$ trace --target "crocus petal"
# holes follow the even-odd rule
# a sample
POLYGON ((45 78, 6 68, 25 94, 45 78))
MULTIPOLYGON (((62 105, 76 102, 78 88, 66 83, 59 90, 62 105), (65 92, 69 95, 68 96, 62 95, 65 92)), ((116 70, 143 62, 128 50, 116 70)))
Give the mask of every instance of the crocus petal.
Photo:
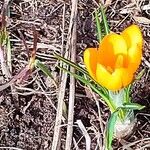
POLYGON ((138 45, 141 49, 142 47, 143 41, 142 34, 138 26, 136 25, 132 25, 130 26, 124 30, 121 34, 124 38, 127 43, 129 49, 130 46, 131 48, 131 45, 138 45))
POLYGON ((130 72, 134 73, 137 69, 139 66, 141 62, 142 54, 142 52, 141 47, 140 49, 137 45, 133 45, 135 46, 130 47, 128 51, 128 68, 130 71, 130 72))
POLYGON ((91 77, 96 80, 96 74, 95 76, 96 71, 97 61, 97 48, 89 48, 85 50, 84 53, 84 62, 87 69, 91 77))
POLYGON ((124 65, 124 59, 123 55, 118 55, 115 63, 115 68, 122 68, 124 65))
POLYGON ((119 68, 118 71, 118 73, 119 71, 121 75, 122 73, 121 78, 122 82, 122 86, 125 87, 130 84, 133 78, 133 73, 131 73, 127 70, 129 69, 122 68, 119 68))
POLYGON ((122 87, 121 75, 122 75, 121 71, 118 70, 120 69, 116 69, 114 73, 113 71, 112 75, 103 65, 99 64, 97 64, 96 74, 97 82, 101 85, 110 90, 115 91, 121 89, 122 87))
POLYGON ((101 85, 110 90, 115 91, 119 90, 124 87, 125 87, 131 83, 135 72, 139 66, 141 61, 142 53, 142 47, 143 41, 141 32, 138 26, 134 25, 132 25, 126 29, 119 35, 115 33, 111 33, 105 36, 101 42, 99 46, 98 50, 95 48, 89 48, 85 50, 84 55, 84 62, 89 73, 93 78, 96 81, 101 85))
POLYGON ((123 37, 117 34, 113 33, 110 34, 105 36, 100 44, 98 57, 98 61, 99 63, 105 65, 103 66, 108 66, 112 68, 114 68, 115 62, 117 55, 121 54, 123 55, 127 55, 127 46, 125 41, 123 37))

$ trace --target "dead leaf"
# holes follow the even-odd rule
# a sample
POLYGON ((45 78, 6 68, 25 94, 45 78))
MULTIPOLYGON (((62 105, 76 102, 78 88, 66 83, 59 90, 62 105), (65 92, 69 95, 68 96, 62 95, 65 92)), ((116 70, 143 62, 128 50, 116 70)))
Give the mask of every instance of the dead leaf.
POLYGON ((106 0, 105 2, 105 6, 107 6, 111 5, 112 1, 113 0, 106 0))
POLYGON ((150 24, 150 19, 149 19, 145 17, 139 17, 135 16, 132 18, 136 19, 134 20, 140 23, 146 24, 150 24))

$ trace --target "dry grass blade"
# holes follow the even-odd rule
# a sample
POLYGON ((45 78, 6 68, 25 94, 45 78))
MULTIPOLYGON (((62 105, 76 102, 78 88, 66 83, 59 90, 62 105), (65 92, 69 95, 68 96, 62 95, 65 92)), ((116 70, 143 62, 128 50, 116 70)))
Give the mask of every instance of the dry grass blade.
POLYGON ((149 19, 145 17, 141 17, 133 16, 134 20, 142 24, 150 24, 150 19, 149 19))
POLYGON ((5 150, 5 149, 12 150, 24 150, 19 148, 13 147, 0 147, 0 149, 5 150))
POLYGON ((0 91, 2 91, 9 87, 9 86, 13 85, 13 83, 17 80, 13 78, 14 79, 12 79, 6 83, 0 86, 0 91))
MULTIPOLYGON (((53 140, 52 145, 52 150, 61 149, 58 147, 59 143, 58 144, 60 137, 60 127, 62 118, 63 106, 64 101, 63 101, 65 93, 66 82, 67 78, 67 73, 63 73, 62 76, 62 81, 60 86, 60 90, 59 90, 60 92, 58 98, 58 103, 57 112, 55 125, 54 132, 53 140)), ((72 35, 72 32, 74 24, 74 21, 76 17, 75 14, 76 16, 75 10, 73 5, 71 12, 70 22, 69 26, 68 37, 66 48, 66 52, 64 56, 64 58, 67 58, 68 59, 70 55, 70 51, 69 53, 72 37, 71 39, 72 35)), ((73 4, 75 4, 74 2, 73 0, 73 4)), ((64 6, 65 8, 65 3, 64 6)))
POLYGON ((35 26, 32 27, 34 39, 33 44, 33 50, 31 54, 31 58, 32 57, 35 59, 37 47, 37 43, 38 37, 35 26))
POLYGON ((149 142, 150 140, 150 138, 143 138, 145 139, 141 139, 131 143, 127 144, 122 147, 123 150, 125 150, 131 147, 132 146, 136 145, 138 143, 143 142, 147 142, 145 141, 149 142))
POLYGON ((19 33, 23 43, 25 47, 26 52, 27 50, 28 58, 29 56, 29 49, 27 45, 26 41, 21 31, 19 29, 18 32, 19 33))
POLYGON ((112 1, 113 0, 106 0, 104 5, 107 6, 111 5, 112 1))
MULTIPOLYGON (((75 80, 73 76, 70 76, 70 83, 69 100, 68 117, 67 135, 66 140, 66 145, 65 150, 70 150, 71 148, 72 140, 73 126, 74 112, 74 108, 75 92, 75 80)), ((72 62, 76 62, 76 27, 77 21, 76 23, 77 19, 76 21, 77 15, 77 6, 78 0, 72 0, 72 10, 71 19, 75 18, 74 19, 74 23, 72 29, 72 33, 70 46, 71 54, 71 60, 72 62)), ((71 72, 75 73, 75 68, 71 67, 70 70, 71 72)), ((70 20, 70 22, 73 22, 73 20, 70 20)))
POLYGON ((73 142, 75 146, 75 148, 73 149, 79 150, 79 148, 75 139, 76 138, 73 138, 73 142))
MULTIPOLYGON (((103 137, 105 136, 104 132, 104 128, 102 116, 101 109, 99 104, 99 100, 97 98, 94 92, 90 89, 92 95, 96 103, 98 109, 99 121, 101 132, 103 137)), ((102 145, 99 145, 99 146, 101 150, 105 147, 102 146, 105 144, 100 144, 102 145)), ((103 138, 100 139, 101 141, 101 143, 103 143, 103 138)), ((99 142, 99 140, 97 140, 98 142, 99 142)), ((98 143, 96 143, 98 144, 100 143, 98 143)))
MULTIPOLYGON (((65 72, 62 73, 60 88, 59 89, 58 98, 57 111, 55 123, 54 132, 52 144, 52 148, 50 149, 54 150, 58 150, 57 149, 59 150, 59 145, 58 147, 59 143, 59 142, 61 134, 61 129, 60 131, 61 125, 63 110, 63 108, 65 92, 67 77, 67 73, 65 72)), ((67 58, 68 58, 69 55, 67 47, 66 49, 67 49, 65 54, 64 57, 67 58)), ((66 20, 63 20, 63 25, 65 21, 66 20)), ((64 8, 66 4, 64 2, 64 8)), ((65 8, 64 11, 63 13, 65 13, 65 8)))
POLYGON ((86 150, 91 150, 90 147, 91 143, 91 139, 86 129, 81 120, 77 120, 77 123, 84 136, 86 140, 86 150))
POLYGON ((5 60, 5 56, 7 48, 4 47, 7 47, 7 42, 6 42, 8 38, 8 34, 6 28, 7 23, 6 20, 6 14, 8 3, 10 1, 4 1, 3 7, 1 13, 1 17, 2 17, 1 21, 0 32, 0 61, 2 69, 3 76, 4 74, 7 78, 11 78, 11 74, 9 69, 5 60))
POLYGON ((150 62, 148 62, 143 56, 142 59, 143 59, 145 64, 150 68, 150 62))
POLYGON ((150 148, 150 144, 148 144, 150 143, 146 144, 140 148, 143 149, 150 148))
POLYGON ((3 7, 1 13, 2 21, 1 26, 1 30, 3 30, 3 32, 6 26, 6 13, 8 2, 4 1, 3 7))

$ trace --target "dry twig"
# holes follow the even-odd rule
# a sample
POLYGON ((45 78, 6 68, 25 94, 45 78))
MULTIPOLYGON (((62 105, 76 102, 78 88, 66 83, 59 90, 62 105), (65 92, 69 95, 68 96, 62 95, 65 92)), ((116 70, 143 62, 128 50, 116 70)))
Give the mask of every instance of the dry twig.
POLYGON ((4 150, 4 149, 17 150, 24 150, 19 148, 13 147, 0 147, 0 149, 4 150))
MULTIPOLYGON (((74 108, 75 92, 75 80, 73 76, 70 76, 70 83, 69 100, 68 117, 68 125, 67 130, 66 145, 65 150, 70 150, 71 148, 72 140, 73 126, 74 112, 74 108)), ((76 21, 77 15, 77 4, 78 0, 72 0, 72 11, 70 23, 71 22, 75 21, 74 22, 72 29, 71 43, 70 46, 71 56, 71 60, 72 62, 76 62, 76 27, 77 21, 76 23, 77 19, 76 21), (75 20, 72 20, 73 19, 75 20)), ((75 69, 71 67, 70 70, 71 72, 75 73, 75 69)))
POLYGON ((88 133, 81 120, 77 120, 77 123, 84 136, 86 140, 86 150, 90 150, 91 140, 91 139, 88 133))
MULTIPOLYGON (((66 82, 67 78, 67 73, 63 73, 62 76, 62 81, 60 86, 60 90, 58 91, 60 91, 58 99, 58 103, 56 119, 54 131, 53 141, 52 146, 52 150, 60 149, 58 145, 59 145, 60 133, 60 128, 62 117, 63 109, 63 105, 64 101, 63 101, 65 93, 66 82)), ((77 7, 76 5, 77 1, 72 1, 72 7, 70 21, 68 35, 68 40, 67 40, 68 42, 66 46, 66 52, 64 56, 64 57, 68 59, 70 55, 70 52, 69 51, 72 44, 71 45, 72 41, 74 43, 72 38, 72 34, 74 25, 74 22, 76 18, 76 7, 77 7)), ((71 134, 72 130, 71 132, 72 128, 71 130, 72 127, 71 127, 68 132, 70 132, 71 134)), ((74 82, 73 79, 72 82, 74 82)), ((74 100, 73 96, 71 99, 73 98, 74 100)), ((69 144, 67 147, 69 146, 70 148, 69 144)), ((65 3, 64 6, 65 8, 65 3)), ((74 94, 74 91, 73 92, 74 94)), ((68 138, 67 139, 68 141, 68 138)), ((72 139, 71 140, 72 142, 72 139)))
MULTIPOLYGON (((62 117, 63 111, 63 107, 65 92, 67 77, 67 73, 65 72, 64 71, 61 78, 61 82, 59 90, 58 98, 57 111, 55 125, 54 130, 54 134, 53 138, 52 147, 51 149, 53 150, 57 150, 57 149, 59 150, 59 141, 61 134, 60 126, 61 126, 62 117)), ((66 52, 64 57, 67 58, 68 58, 69 54, 68 51, 66 52)), ((66 4, 64 2, 64 8, 66 4)), ((65 8, 64 11, 63 13, 65 13, 65 8)), ((63 22, 64 24, 64 19, 63 22)))

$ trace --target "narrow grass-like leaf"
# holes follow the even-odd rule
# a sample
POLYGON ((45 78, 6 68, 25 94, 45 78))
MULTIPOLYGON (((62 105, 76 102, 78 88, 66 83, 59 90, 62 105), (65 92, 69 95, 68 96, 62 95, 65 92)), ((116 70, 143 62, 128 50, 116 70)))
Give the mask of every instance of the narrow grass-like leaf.
POLYGON ((78 71, 85 75, 91 80, 98 85, 99 89, 100 89, 105 93, 107 93, 107 90, 96 82, 89 74, 86 70, 73 62, 67 59, 66 59, 63 57, 55 53, 54 55, 55 57, 68 65, 73 67, 78 71))
POLYGON ((30 57, 29 59, 30 55, 29 52, 30 54, 29 49, 28 47, 25 39, 21 31, 19 29, 18 32, 20 36, 25 47, 26 52, 27 50, 28 58, 29 61, 30 57))
POLYGON ((78 65, 77 65, 73 62, 67 59, 66 59, 63 57, 55 53, 54 52, 54 56, 58 59, 64 62, 70 66, 74 67, 74 68, 82 73, 87 75, 90 79, 91 78, 87 71, 83 68, 78 65))
POLYGON ((108 90, 96 82, 95 83, 99 86, 95 86, 97 89, 101 91, 102 90, 104 94, 105 92, 105 95, 109 95, 109 94, 108 90))
POLYGON ((125 103, 124 102, 123 107, 120 108, 127 109, 136 110, 140 110, 146 107, 144 106, 143 106, 137 103, 125 103))
POLYGON ((101 27, 100 20, 99 19, 97 10, 95 10, 95 17, 96 21, 97 33, 97 37, 99 42, 101 42, 102 38, 101 27))
MULTIPOLYGON (((125 90, 125 94, 124 103, 130 103, 131 102, 130 99, 130 95, 132 84, 132 83, 128 85, 124 90, 125 90)), ((140 80, 145 71, 145 69, 141 70, 141 71, 137 76, 134 81, 135 83, 136 80, 140 80)))
POLYGON ((11 72, 12 70, 11 57, 12 53, 11 52, 11 46, 9 36, 7 36, 7 64, 11 72))
POLYGON ((73 73, 62 67, 58 66, 56 66, 60 69, 61 69, 69 74, 73 76, 77 79, 83 83, 87 85, 89 85, 90 82, 88 80, 81 76, 77 74, 73 73))
POLYGON ((116 122, 118 116, 119 110, 118 110, 114 112, 113 112, 110 117, 108 121, 108 122, 106 130, 106 140, 105 138, 106 142, 106 146, 107 150, 112 150, 112 146, 111 146, 113 138, 114 132, 114 130, 116 122))
POLYGON ((36 59, 34 63, 35 66, 41 69, 41 70, 45 75, 49 77, 54 81, 55 85, 57 85, 57 84, 52 75, 48 68, 41 62, 40 61, 36 59))
POLYGON ((102 6, 100 6, 101 16, 102 14, 102 20, 104 24, 104 28, 105 32, 106 35, 110 33, 110 32, 107 20, 104 10, 102 6))
POLYGON ((94 86, 95 85, 91 83, 90 80, 88 80, 81 76, 71 72, 66 69, 59 66, 57 66, 58 68, 63 70, 69 74, 75 77, 75 78, 83 83, 88 86, 100 96, 105 102, 113 113, 116 109, 111 100, 109 100, 109 97, 104 94, 94 86))
POLYGON ((112 148, 111 146, 113 138, 115 124, 116 122, 118 116, 119 118, 119 114, 121 110, 122 111, 129 109, 130 110, 140 110, 146 107, 144 106, 143 106, 137 103, 127 103, 123 104, 123 106, 118 108, 117 109, 116 111, 112 113, 107 125, 106 134, 106 146, 107 150, 111 150, 112 148))
POLYGON ((4 46, 6 43, 6 36, 7 38, 6 34, 7 34, 5 30, 7 29, 3 30, 1 30, 0 33, 0 42, 1 46, 4 46))
POLYGON ((130 84, 124 89, 125 93, 124 98, 124 103, 128 103, 131 102, 130 94, 131 90, 132 84, 130 84))
POLYGON ((145 71, 145 69, 142 69, 140 72, 140 74, 139 72, 135 79, 136 80, 140 80, 143 75, 145 71))

